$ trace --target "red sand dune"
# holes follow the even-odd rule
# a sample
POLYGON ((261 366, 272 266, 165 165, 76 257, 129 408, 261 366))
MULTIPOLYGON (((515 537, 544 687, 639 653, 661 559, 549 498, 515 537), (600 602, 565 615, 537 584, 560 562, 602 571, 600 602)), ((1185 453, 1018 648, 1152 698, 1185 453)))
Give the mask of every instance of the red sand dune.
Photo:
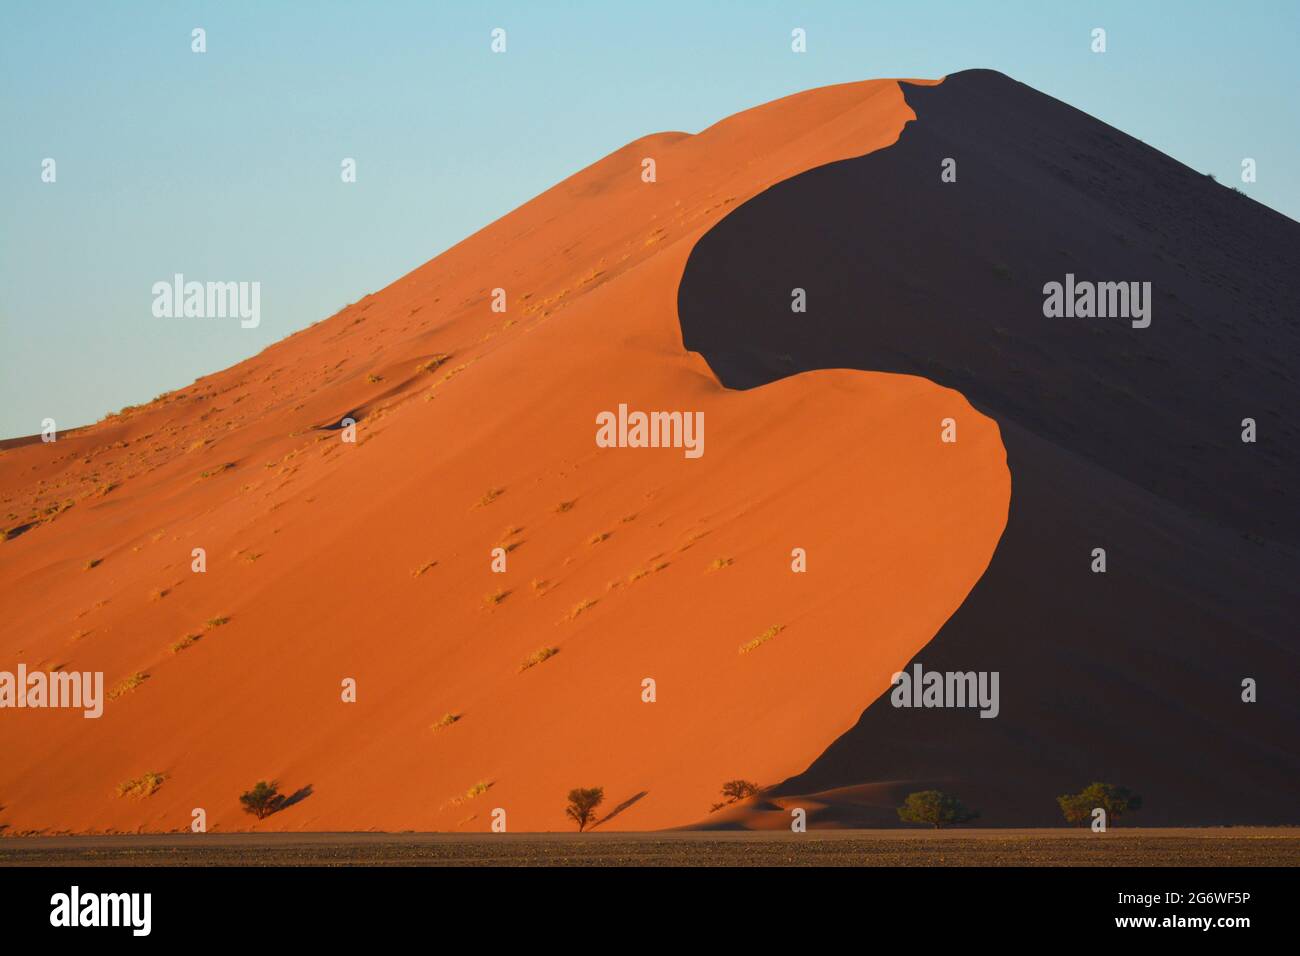
POLYGON ((210 830, 487 830, 498 806, 513 830, 570 829, 562 809, 570 787, 603 786, 608 829, 652 829, 706 820, 722 781, 741 776, 770 786, 801 770, 845 730, 956 609, 986 568, 1006 521, 1011 483, 997 426, 954 392, 913 376, 819 370, 743 393, 723 388, 699 356, 683 350, 674 299, 692 244, 736 204, 805 169, 891 145, 912 115, 895 80, 817 89, 736 115, 698 134, 662 133, 628 144, 386 288, 232 368, 47 444, 11 442, 0 457, 5 528, 36 524, 0 544, 0 669, 103 670, 108 687, 139 671, 148 679, 107 705, 99 721, 53 709, 0 711, 0 824, 7 832, 187 829, 193 807, 205 808, 210 830), (704 411, 706 454, 694 461, 677 449, 600 449, 594 443, 596 413, 618 408, 704 411), (309 795, 261 823, 240 811, 237 796, 261 778, 309 795), (152 771, 166 779, 148 798, 117 796, 117 784, 152 771), (321 427, 350 412, 359 420, 356 445, 321 427), (490 572, 490 550, 511 543, 506 574, 490 572), (545 646, 560 653, 523 672, 519 662, 545 646), (960 442, 941 444, 940 421, 958 419, 960 442), (774 625, 784 629, 748 654, 738 650, 774 625), (808 550, 808 573, 791 573, 793 547, 808 550), (508 312, 490 311, 492 288, 507 289, 508 312), (190 571, 193 547, 207 549, 207 573, 190 571), (658 182, 641 182, 641 159, 655 158, 658 182), (657 680, 657 702, 641 702, 644 677, 657 680), (358 702, 339 699, 347 677, 357 680, 358 702), (178 653, 168 647, 190 634, 200 638, 178 653))

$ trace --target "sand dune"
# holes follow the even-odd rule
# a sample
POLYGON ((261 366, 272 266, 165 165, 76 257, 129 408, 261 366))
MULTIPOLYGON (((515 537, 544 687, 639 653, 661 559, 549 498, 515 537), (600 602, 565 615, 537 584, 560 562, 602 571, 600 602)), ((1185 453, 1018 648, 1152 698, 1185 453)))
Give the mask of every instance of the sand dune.
POLYGON ((96 721, 66 710, 0 712, 0 825, 6 833, 184 830, 201 807, 212 830, 488 830, 492 808, 505 808, 511 831, 568 829, 563 797, 574 786, 604 787, 603 828, 641 830, 706 819, 722 781, 741 776, 771 786, 808 766, 887 687, 890 675, 932 639, 986 569, 1006 521, 1011 482, 997 425, 955 391, 913 376, 826 369, 735 392, 683 346, 676 294, 693 244, 725 215, 772 185, 817 166, 891 146, 913 114, 894 80, 816 89, 734 116, 698 134, 651 135, 611 154, 391 285, 238 365, 49 443, 11 440, 0 455, 0 492, 8 538, 0 546, 0 667, 99 672, 119 691, 96 721), (675 449, 597 448, 594 416, 623 402, 631 408, 704 411, 708 450, 694 461, 675 449), (293 804, 260 823, 240 811, 237 796, 259 779, 276 779, 293 804), (148 773, 164 778, 151 796, 118 796, 117 786, 148 773), (960 420, 960 444, 939 443, 939 422, 960 420), (808 573, 791 573, 794 547, 807 549, 808 573), (507 573, 491 572, 493 548, 507 549, 507 573), (656 159, 657 182, 641 181, 642 158, 656 159), (206 549, 207 572, 191 571, 192 548, 206 549), (344 443, 343 417, 357 420, 357 442, 344 443), (641 701, 645 677, 657 681, 657 702, 641 701), (356 680, 357 702, 340 700, 344 679, 356 680), (490 309, 494 288, 506 290, 505 314, 490 309))

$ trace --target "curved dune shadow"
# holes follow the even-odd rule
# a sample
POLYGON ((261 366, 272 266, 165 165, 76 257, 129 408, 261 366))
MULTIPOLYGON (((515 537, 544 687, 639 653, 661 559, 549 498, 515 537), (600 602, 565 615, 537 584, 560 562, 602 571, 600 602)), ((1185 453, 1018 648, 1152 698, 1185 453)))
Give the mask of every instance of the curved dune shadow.
POLYGON ((1098 779, 1128 785, 1145 795, 1142 824, 1293 823, 1300 766, 1300 663, 1293 624, 1300 609, 1300 510, 1293 501, 1300 471, 1295 409, 1300 393, 1293 357, 1300 353, 1300 225, 1100 122, 995 72, 969 70, 933 87, 903 86, 917 117, 890 148, 812 170, 769 189, 725 216, 693 249, 677 295, 684 344, 702 354, 726 386, 745 389, 815 368, 853 368, 920 375, 960 391, 1001 426, 1013 482, 1008 526, 984 578, 916 660, 933 670, 999 671, 1001 708, 996 720, 958 709, 895 709, 885 695, 805 771, 774 792, 795 794, 897 780, 899 794, 933 785, 956 793, 992 826, 1059 823, 1054 797, 1098 779), (1150 327, 1136 329, 1127 318, 1045 318, 1043 285, 1069 274, 1081 281, 1151 282, 1150 327), (1245 677, 1259 680, 1259 703, 1243 703, 1240 686, 1245 677), (1242 419, 1256 419, 1258 441, 1242 442, 1242 419), (791 312, 795 288, 806 291, 807 313, 791 312), (1093 549, 1105 548, 1107 572, 1093 573, 1093 549), (956 183, 941 180, 942 162, 956 160, 956 183))

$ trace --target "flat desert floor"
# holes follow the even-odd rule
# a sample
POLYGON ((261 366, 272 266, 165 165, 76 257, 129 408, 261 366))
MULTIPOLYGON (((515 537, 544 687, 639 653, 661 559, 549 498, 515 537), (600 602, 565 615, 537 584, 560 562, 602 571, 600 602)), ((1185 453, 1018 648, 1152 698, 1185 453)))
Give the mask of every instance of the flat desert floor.
POLYGON ((1105 834, 1063 829, 913 830, 825 830, 802 834, 745 831, 705 832, 467 835, 426 833, 243 833, 190 835, 168 834, 0 838, 0 866, 260 866, 443 866, 1086 866, 1300 866, 1300 827, 1242 827, 1211 829, 1117 829, 1105 834))

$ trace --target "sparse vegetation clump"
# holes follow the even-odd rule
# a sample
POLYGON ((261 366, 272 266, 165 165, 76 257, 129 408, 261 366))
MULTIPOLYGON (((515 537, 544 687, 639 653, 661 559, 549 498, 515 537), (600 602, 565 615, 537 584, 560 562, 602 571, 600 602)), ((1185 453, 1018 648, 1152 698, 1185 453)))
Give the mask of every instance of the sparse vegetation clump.
POLYGON ((784 625, 772 625, 756 638, 745 644, 740 646, 739 653, 743 655, 752 651, 775 637, 784 629, 784 625))
POLYGON ((437 561, 430 560, 411 570, 412 577, 418 578, 436 565, 437 561))
POLYGON ((714 571, 720 570, 730 566, 734 563, 734 559, 730 557, 720 557, 713 560, 709 566, 709 570, 714 571))
POLYGON ((603 788, 598 787, 592 788, 573 788, 568 795, 568 802, 565 812, 568 817, 578 824, 578 831, 582 832, 586 826, 595 821, 595 810, 603 801, 604 796, 603 788))
POLYGON ((489 607, 495 607, 501 604, 511 592, 506 589, 497 589, 497 590, 485 596, 484 601, 485 605, 489 607))
POLYGON ((187 649, 200 639, 200 634, 188 634, 170 645, 170 651, 174 654, 179 653, 187 649))
POLYGON ((200 477, 204 479, 218 475, 235 467, 234 463, 230 462, 226 462, 213 469, 205 470, 200 473, 200 477))
POLYGON ((230 618, 226 616, 216 616, 206 620, 206 625, 209 630, 223 625, 229 622, 230 618))
POLYGON ((277 782, 258 781, 251 790, 241 795, 239 799, 243 809, 261 820, 283 808, 287 799, 284 795, 279 792, 277 782))
POLYGON ((570 620, 575 619, 585 611, 591 608, 597 603, 597 599, 584 599, 574 606, 569 615, 570 620))
POLYGON ((445 374, 442 381, 448 381, 467 368, 469 363, 463 363, 445 374))
POLYGON ((436 731, 449 727, 461 719, 461 715, 449 712, 447 712, 438 720, 431 725, 433 730, 436 731))
POLYGON ((978 818, 979 814, 966 808, 956 797, 936 790, 909 793, 902 806, 896 809, 901 822, 927 824, 937 829, 947 825, 966 823, 978 818))
POLYGON ((102 559, 95 558, 97 559, 90 559, 86 561, 83 567, 83 570, 89 570, 93 569, 102 563, 102 559))
POLYGON ((137 777, 124 781, 117 786, 117 793, 118 797, 129 796, 134 796, 142 799, 149 796, 160 788, 165 778, 163 774, 150 772, 137 777))
POLYGON ((470 787, 461 795, 453 796, 442 804, 443 808, 459 806, 475 798, 488 791, 494 785, 494 781, 490 780, 481 780, 470 787))
POLYGON ((484 507, 490 504, 504 493, 504 488, 497 488, 490 489, 482 495, 478 503, 477 507, 484 507))
POLYGON ((1056 799, 1067 824, 1085 825, 1091 822, 1093 811, 1098 808, 1105 810, 1107 827, 1142 807, 1142 798, 1128 788, 1100 782, 1093 782, 1078 794, 1061 796, 1056 799))
POLYGON ((558 648, 548 646, 541 648, 534 652, 523 660, 518 667, 518 671, 522 672, 535 666, 543 662, 558 653, 558 648))
POLYGON ((430 373, 434 372, 443 364, 451 358, 450 354, 440 353, 433 356, 429 359, 421 363, 416 366, 416 371, 430 373))
POLYGON ((576 503, 576 501, 571 500, 562 502, 556 505, 554 509, 555 513, 567 513, 573 508, 576 503))
POLYGON ((114 700, 132 691, 150 677, 147 673, 138 671, 119 682, 108 694, 108 700, 114 700))

